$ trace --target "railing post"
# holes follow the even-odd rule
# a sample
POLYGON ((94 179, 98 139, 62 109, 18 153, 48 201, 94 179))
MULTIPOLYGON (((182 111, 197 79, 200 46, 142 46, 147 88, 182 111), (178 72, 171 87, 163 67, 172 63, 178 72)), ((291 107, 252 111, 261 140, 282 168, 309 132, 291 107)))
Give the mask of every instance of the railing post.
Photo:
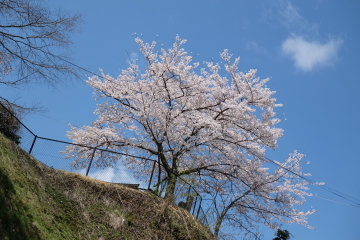
POLYGON ((91 159, 86 173, 86 176, 88 176, 89 171, 92 164, 93 159, 95 154, 96 149, 95 147, 92 153, 91 159))
POLYGON ((196 217, 197 220, 198 218, 201 207, 202 199, 200 195, 199 198, 200 196, 200 201, 198 211, 196 217))
POLYGON ((196 196, 196 201, 195 199, 194 207, 192 213, 193 216, 195 216, 195 212, 198 200, 199 196, 196 196))
POLYGON ((150 191, 150 188, 151 184, 154 171, 156 164, 156 162, 154 162, 154 163, 151 174, 149 182, 148 188, 150 191))
POLYGON ((29 153, 30 155, 32 151, 36 140, 37 139, 37 135, 34 135, 34 139, 30 148, 29 153))

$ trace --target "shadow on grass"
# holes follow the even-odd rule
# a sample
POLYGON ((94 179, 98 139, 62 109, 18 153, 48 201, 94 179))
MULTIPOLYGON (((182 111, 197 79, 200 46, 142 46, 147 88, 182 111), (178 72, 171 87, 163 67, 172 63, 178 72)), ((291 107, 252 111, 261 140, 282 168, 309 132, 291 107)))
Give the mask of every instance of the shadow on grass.
POLYGON ((15 200, 16 191, 11 181, 8 176, 4 170, 0 168, 0 239, 5 240, 20 240, 37 239, 41 239, 41 238, 36 227, 32 225, 31 216, 27 215, 27 221, 26 222, 25 217, 20 214, 25 214, 24 207, 20 202, 15 200))

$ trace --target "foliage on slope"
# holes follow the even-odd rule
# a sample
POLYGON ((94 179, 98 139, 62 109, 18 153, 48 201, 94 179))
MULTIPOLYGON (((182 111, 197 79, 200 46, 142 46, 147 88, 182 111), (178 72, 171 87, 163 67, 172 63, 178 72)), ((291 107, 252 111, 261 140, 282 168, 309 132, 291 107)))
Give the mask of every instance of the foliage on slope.
POLYGON ((211 239, 211 233, 191 215, 184 210, 173 205, 168 202, 149 193, 128 188, 114 184, 96 180, 77 174, 50 168, 35 159, 22 150, 14 143, 10 141, 0 134, 0 239, 9 240, 32 239, 116 239, 211 239))

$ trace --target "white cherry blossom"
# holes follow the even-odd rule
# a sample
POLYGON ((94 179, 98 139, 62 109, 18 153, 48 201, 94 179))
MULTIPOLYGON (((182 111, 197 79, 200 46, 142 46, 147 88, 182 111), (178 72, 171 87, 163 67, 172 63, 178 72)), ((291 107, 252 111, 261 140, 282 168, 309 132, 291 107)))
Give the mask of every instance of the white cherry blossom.
MULTIPOLYGON (((281 121, 275 115, 275 108, 280 106, 274 97, 275 92, 265 85, 270 79, 259 79, 254 69, 245 73, 238 70, 239 58, 233 60, 227 49, 220 54, 225 66, 213 62, 193 63, 192 57, 181 47, 186 41, 177 36, 173 47, 156 52, 156 43, 144 43, 142 39, 136 38, 147 64, 146 69, 142 69, 134 62, 116 78, 102 73, 102 78, 94 75, 86 82, 94 88, 96 98, 108 100, 99 104, 96 110, 99 119, 90 125, 77 128, 72 126, 68 136, 76 143, 138 156, 124 156, 103 152, 96 152, 93 165, 99 167, 113 166, 116 161, 120 161, 143 174, 150 174, 151 166, 145 158, 151 158, 160 162, 163 175, 162 179, 167 182, 166 197, 172 199, 177 186, 182 181, 191 181, 199 192, 213 197, 216 219, 212 228, 217 237, 221 236, 221 226, 228 225, 245 232, 248 238, 258 236, 257 223, 263 223, 272 228, 278 228, 281 222, 301 224, 310 227, 307 222, 307 216, 315 212, 301 212, 294 207, 305 202, 304 196, 309 196, 307 182, 303 179, 300 164, 303 155, 297 152, 292 153, 278 169, 272 171, 264 166, 266 149, 276 149, 278 140, 283 134, 283 130, 275 126, 281 121), (286 171, 281 167, 289 168, 295 175, 286 171)), ((78 146, 69 146, 66 151, 69 157, 76 157, 73 167, 83 168, 88 162, 93 150, 78 146)))

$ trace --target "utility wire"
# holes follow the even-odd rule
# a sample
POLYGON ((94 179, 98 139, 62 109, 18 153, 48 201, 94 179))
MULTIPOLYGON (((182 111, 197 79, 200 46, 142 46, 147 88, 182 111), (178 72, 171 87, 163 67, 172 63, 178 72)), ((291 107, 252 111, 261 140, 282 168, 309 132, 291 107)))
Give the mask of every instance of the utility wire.
POLYGON ((360 208, 360 206, 356 205, 343 202, 327 198, 321 196, 316 194, 312 195, 314 196, 325 200, 331 201, 333 202, 342 204, 351 206, 360 208))
POLYGON ((292 174, 297 176, 303 179, 309 183, 319 187, 335 195, 353 203, 356 204, 357 207, 360 207, 360 200, 355 198, 336 190, 326 186, 320 185, 316 182, 301 175, 289 169, 284 167, 280 164, 276 163, 275 161, 270 159, 266 157, 257 156, 255 153, 254 156, 258 157, 258 158, 272 163, 289 172, 292 174), (350 200, 353 199, 357 201, 350 200))
POLYGON ((103 77, 83 67, 79 66, 74 63, 67 60, 58 56, 58 58, 59 58, 64 61, 71 65, 72 65, 84 71, 99 77, 102 78, 103 78, 103 77))

